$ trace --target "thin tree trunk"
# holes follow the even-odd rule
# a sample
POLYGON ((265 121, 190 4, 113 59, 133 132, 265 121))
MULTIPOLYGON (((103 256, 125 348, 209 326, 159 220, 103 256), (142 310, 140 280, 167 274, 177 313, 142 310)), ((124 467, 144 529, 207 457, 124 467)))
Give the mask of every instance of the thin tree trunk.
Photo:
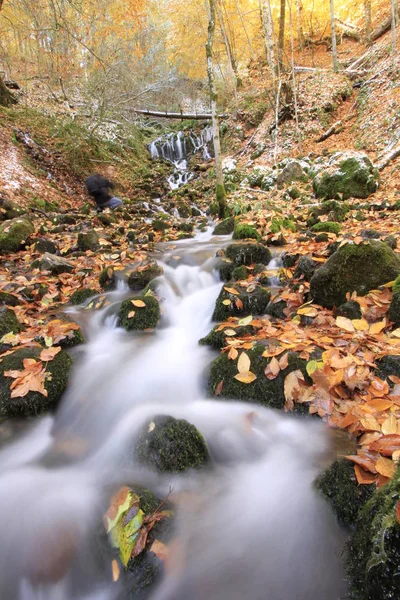
POLYGON ((278 67, 280 72, 282 72, 283 68, 284 41, 285 31, 285 18, 286 0, 280 0, 280 10, 279 27, 278 50, 278 67))
POLYGON ((336 73, 338 69, 337 44, 336 37, 335 18, 334 9, 334 0, 330 0, 330 10, 331 24, 332 46, 333 68, 336 73))
POLYGON ((238 73, 237 65, 233 51, 228 36, 223 15, 220 6, 219 0, 217 0, 217 9, 219 21, 221 32, 225 47, 227 55, 235 81, 235 98, 236 94, 237 87, 240 87, 241 83, 238 73))
POLYGON ((391 0, 391 28, 392 50, 392 69, 395 74, 396 63, 395 65, 396 43, 396 30, 397 18, 396 20, 397 12, 397 0, 391 0))
POLYGON ((208 34, 206 46, 207 70, 209 86, 213 132, 213 142, 215 158, 216 186, 216 198, 218 205, 219 218, 225 217, 226 207, 226 194, 223 177, 222 166, 222 162, 219 132, 219 121, 217 109, 217 96, 215 82, 213 55, 213 48, 215 32, 215 0, 207 0, 208 16, 208 34))
POLYGON ((245 20, 244 18, 237 0, 235 0, 235 4, 242 24, 243 29, 245 33, 249 47, 252 59, 256 58, 255 57, 254 51, 251 40, 250 36, 247 30, 245 20))
POLYGON ((274 76, 275 76, 275 49, 274 32, 273 25, 271 8, 269 0, 260 0, 260 10, 263 33, 264 42, 266 54, 267 62, 274 76))
POLYGON ((295 0, 296 11, 297 15, 297 32, 299 49, 302 51, 304 47, 304 38, 302 20, 302 15, 303 7, 302 0, 295 0))
POLYGON ((299 125, 298 106, 296 86, 294 54, 294 44, 293 23, 292 0, 290 0, 289 5, 290 32, 291 52, 291 68, 292 80, 293 96, 295 113, 296 131, 297 138, 300 152, 302 150, 301 143, 301 134, 299 125))
POLYGON ((365 30, 365 40, 367 44, 371 44, 371 27, 372 17, 371 0, 364 0, 364 8, 365 30))

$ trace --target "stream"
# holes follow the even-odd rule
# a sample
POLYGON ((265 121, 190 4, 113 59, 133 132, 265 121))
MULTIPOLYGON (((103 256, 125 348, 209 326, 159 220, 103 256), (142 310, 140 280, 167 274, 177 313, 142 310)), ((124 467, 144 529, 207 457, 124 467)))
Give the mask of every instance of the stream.
POLYGON ((151 600, 336 600, 345 593, 339 557, 344 537, 326 503, 314 492, 313 484, 329 445, 325 427, 313 420, 295 418, 247 403, 208 399, 205 388, 205 370, 216 354, 197 343, 212 328, 211 317, 215 300, 222 286, 216 271, 216 251, 231 241, 228 236, 212 237, 212 227, 192 239, 160 245, 154 255, 165 271, 158 281, 163 319, 155 332, 129 333, 117 327, 116 312, 122 300, 133 294, 123 285, 107 295, 108 305, 97 311, 74 309, 74 318, 82 323, 87 343, 74 351, 75 366, 70 385, 56 414, 37 419, 30 429, 0 452, 0 527, 2 538, 0 557, 1 600, 120 600, 132 598, 127 577, 112 582, 111 560, 101 520, 111 496, 122 484, 140 484, 152 488, 162 498, 171 487, 196 494, 195 509, 183 511, 176 524, 184 568, 170 568, 160 588, 152 591, 151 600), (202 432, 209 446, 214 466, 207 473, 160 477, 143 470, 135 463, 132 450, 136 436, 146 422, 160 413, 189 420, 202 432))

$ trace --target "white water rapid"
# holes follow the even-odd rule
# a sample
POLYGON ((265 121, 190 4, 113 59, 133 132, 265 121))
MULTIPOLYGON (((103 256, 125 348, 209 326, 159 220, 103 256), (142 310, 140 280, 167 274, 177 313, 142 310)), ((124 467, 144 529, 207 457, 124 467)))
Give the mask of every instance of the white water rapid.
POLYGON ((88 342, 74 352, 75 366, 70 385, 55 416, 45 416, 0 452, 0 600, 127 600, 133 597, 125 576, 113 583, 110 558, 102 522, 111 494, 123 484, 141 484, 164 496, 172 486, 175 491, 190 491, 196 502, 180 509, 176 527, 178 546, 161 586, 152 592, 149 600, 338 600, 346 594, 339 558, 344 537, 324 501, 315 494, 313 483, 329 446, 327 431, 320 423, 281 414, 253 404, 207 399, 204 373, 215 354, 197 343, 210 329, 214 302, 222 285, 215 272, 215 251, 229 241, 226 237, 212 238, 211 229, 193 239, 162 246, 156 256, 165 273, 159 278, 163 321, 157 331, 131 334, 116 327, 115 311, 129 292, 123 287, 108 294, 109 306, 97 311, 78 310, 76 318, 81 320, 88 342), (187 419, 203 433, 213 458, 213 467, 204 473, 160 477, 144 471, 135 464, 132 450, 136 435, 148 419, 161 414, 187 419))

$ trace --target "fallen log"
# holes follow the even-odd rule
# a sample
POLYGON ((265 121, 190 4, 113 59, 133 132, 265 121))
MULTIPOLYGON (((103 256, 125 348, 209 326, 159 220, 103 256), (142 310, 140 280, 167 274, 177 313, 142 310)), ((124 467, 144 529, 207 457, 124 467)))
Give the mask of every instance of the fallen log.
POLYGON ((376 165, 378 170, 380 171, 384 169, 391 161, 400 156, 400 142, 392 151, 382 158, 380 162, 376 165))
POLYGON ((370 35, 370 41, 375 41, 378 39, 388 31, 391 27, 392 19, 392 15, 390 15, 377 27, 374 29, 370 35))
MULTIPOLYGON (((133 109, 136 113, 155 117, 160 118, 176 119, 189 120, 211 120, 212 116, 211 113, 181 113, 165 112, 140 109, 133 109)), ((217 116, 220 119, 225 119, 230 116, 226 114, 222 114, 217 116)))
POLYGON ((315 140, 317 144, 323 141, 324 141, 332 135, 335 134, 339 133, 342 129, 342 121, 337 121, 327 130, 318 138, 315 140))

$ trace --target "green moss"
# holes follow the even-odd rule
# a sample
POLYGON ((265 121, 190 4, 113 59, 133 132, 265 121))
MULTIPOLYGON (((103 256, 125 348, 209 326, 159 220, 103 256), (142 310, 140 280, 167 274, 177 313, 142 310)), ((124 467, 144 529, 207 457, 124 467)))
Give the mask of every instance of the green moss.
POLYGON ((152 228, 156 231, 164 231, 170 227, 170 223, 168 222, 166 222, 161 219, 154 219, 152 222, 152 228))
POLYGON ((230 281, 232 278, 232 274, 235 267, 234 263, 229 259, 225 259, 217 266, 217 270, 222 281, 230 281))
POLYGON ((314 178, 314 192, 318 198, 335 199, 339 198, 345 200, 352 197, 359 198, 366 198, 378 189, 379 175, 366 155, 362 155, 352 156, 348 154, 337 153, 331 157, 329 164, 322 169, 314 178))
POLYGON ((329 215, 329 220, 336 222, 342 222, 345 220, 346 216, 350 209, 350 206, 345 202, 339 202, 335 200, 325 200, 320 206, 314 207, 309 210, 309 217, 316 219, 322 215, 329 215))
POLYGON ((141 290, 145 288, 152 280, 159 276, 163 274, 163 269, 158 265, 156 261, 152 260, 147 260, 141 262, 130 274, 128 278, 128 284, 131 290, 141 290))
POLYGON ((21 329, 20 324, 15 314, 14 310, 3 305, 0 309, 0 339, 4 335, 11 332, 14 333, 18 333, 21 329))
POLYGON ((270 232, 275 234, 279 233, 282 229, 286 229, 292 231, 292 232, 296 232, 297 228, 295 222, 291 219, 286 218, 282 218, 278 217, 280 218, 274 218, 271 223, 270 232))
POLYGON ((396 508, 400 498, 400 476, 399 469, 391 481, 376 491, 361 511, 357 520, 355 532, 349 542, 347 549, 347 566, 350 582, 350 599, 355 600, 381 600, 396 599, 400 597, 400 525, 396 516, 396 508))
POLYGON ((248 268, 246 266, 242 265, 243 266, 236 267, 232 272, 232 279, 236 281, 244 280, 248 278, 250 272, 248 268))
POLYGON ((237 240, 242 239, 254 239, 258 241, 261 238, 256 229, 256 228, 247 224, 236 224, 234 230, 233 235, 233 239, 237 240))
POLYGON ((323 266, 318 269, 312 278, 310 284, 310 290, 313 300, 317 303, 328 308, 342 305, 346 300, 346 293, 356 291, 360 295, 364 295, 370 291, 396 278, 400 272, 400 258, 384 243, 377 241, 357 245, 349 243, 339 247, 323 266))
POLYGON ((0 226, 0 255, 18 251, 22 245, 34 231, 34 226, 28 217, 19 217, 3 222, 0 226))
POLYGON ((287 307, 287 305, 285 301, 281 300, 280 301, 272 303, 272 302, 269 303, 266 309, 266 314, 267 314, 275 318, 281 319, 285 319, 287 318, 284 312, 283 312, 287 307))
POLYGON ((400 327, 400 276, 396 278, 392 291, 393 292, 391 303, 389 308, 388 315, 389 320, 393 322, 395 328, 400 327))
MULTIPOLYGON (((224 321, 231 316, 242 316, 263 314, 269 302, 271 295, 269 291, 259 285, 255 285, 254 290, 250 292, 240 289, 236 295, 229 292, 223 287, 217 299, 212 318, 215 321, 224 321), (224 302, 229 300, 229 304, 224 302)), ((234 288, 233 283, 227 287, 234 288)))
POLYGON ((159 302, 154 296, 150 295, 137 297, 135 300, 140 300, 145 303, 145 307, 137 307, 132 304, 132 300, 128 299, 122 302, 118 315, 118 325, 124 327, 127 331, 138 330, 142 330, 155 328, 158 324, 161 316, 159 302), (133 312, 135 313, 132 317, 128 315, 133 312))
POLYGON ((305 362, 294 353, 288 353, 288 367, 279 373, 275 379, 269 380, 265 375, 265 369, 271 359, 262 357, 262 353, 267 349, 261 344, 256 344, 252 350, 245 350, 250 360, 250 371, 257 376, 256 380, 249 384, 242 383, 234 378, 238 373, 237 363, 240 357, 241 352, 236 360, 230 360, 225 353, 220 356, 211 364, 208 388, 210 393, 213 397, 218 386, 221 396, 226 398, 259 403, 264 406, 282 409, 285 403, 284 388, 284 380, 289 373, 299 368, 308 379, 305 369, 305 362), (222 381, 222 390, 219 389, 222 381))
POLYGON ((207 445, 203 437, 197 429, 185 420, 179 420, 166 416, 156 416, 145 426, 136 443, 134 453, 139 462, 159 472, 177 473, 202 467, 210 461, 207 445))
POLYGON ((334 233, 338 235, 341 229, 341 227, 339 223, 335 222, 331 222, 327 221, 328 222, 324 222, 316 223, 316 224, 312 226, 311 230, 315 232, 323 232, 334 233))
POLYGON ((316 485, 318 490, 327 498, 331 505, 340 522, 349 526, 354 525, 360 511, 367 501, 371 498, 372 494, 375 489, 375 485, 358 485, 354 470, 354 464, 345 458, 334 461, 317 480, 316 485))
POLYGON ((0 292, 0 305, 16 306, 22 303, 20 301, 15 295, 8 293, 4 292, 0 292))
POLYGON ((117 285, 117 278, 113 267, 105 267, 101 272, 99 276, 99 283, 102 289, 106 291, 110 291, 116 289, 117 285))
MULTIPOLYGON (((208 345, 214 349, 219 350, 227 345, 226 340, 231 338, 233 336, 228 336, 225 332, 225 330, 232 331, 231 327, 227 325, 223 330, 217 332, 217 327, 213 328, 205 337, 199 340, 199 345, 208 345)), ((255 329, 250 325, 244 326, 235 327, 234 330, 236 334, 235 337, 242 338, 247 335, 252 335, 255 333, 255 329)))
POLYGON ((261 244, 257 243, 246 243, 244 244, 240 243, 238 244, 233 244, 228 246, 226 250, 226 255, 234 264, 234 266, 249 265, 256 263, 268 264, 271 260, 272 256, 270 250, 261 244))
POLYGON ((95 230, 91 230, 87 232, 82 232, 78 234, 78 246, 79 250, 85 252, 89 250, 94 251, 98 250, 100 246, 99 242, 99 238, 95 230))
POLYGON ((46 411, 55 408, 59 401, 67 385, 72 361, 68 354, 64 351, 59 352, 52 361, 47 362, 46 371, 50 373, 45 383, 45 388, 49 395, 46 397, 39 393, 30 391, 27 395, 21 398, 11 398, 11 393, 10 386, 15 379, 3 376, 5 371, 12 370, 23 370, 23 361, 26 357, 38 360, 42 348, 30 348, 16 351, 9 355, 4 357, 0 364, 0 416, 9 417, 23 415, 35 415, 46 411))
POLYGON ((87 300, 92 297, 100 293, 96 290, 88 288, 83 288, 81 289, 76 291, 72 294, 70 298, 70 302, 74 305, 78 305, 82 304, 87 300))
POLYGON ((103 226, 107 227, 110 226, 116 222, 116 221, 115 217, 109 214, 102 213, 98 213, 96 217, 101 222, 103 226))
POLYGON ((295 278, 301 278, 306 281, 310 281, 314 274, 317 268, 318 264, 312 260, 313 259, 307 256, 303 256, 298 260, 294 275, 295 278))
POLYGON ((226 213, 227 209, 226 198, 226 192, 225 188, 223 184, 216 184, 216 190, 215 188, 216 198, 216 202, 218 206, 218 214, 219 218, 223 218, 227 216, 226 213))

